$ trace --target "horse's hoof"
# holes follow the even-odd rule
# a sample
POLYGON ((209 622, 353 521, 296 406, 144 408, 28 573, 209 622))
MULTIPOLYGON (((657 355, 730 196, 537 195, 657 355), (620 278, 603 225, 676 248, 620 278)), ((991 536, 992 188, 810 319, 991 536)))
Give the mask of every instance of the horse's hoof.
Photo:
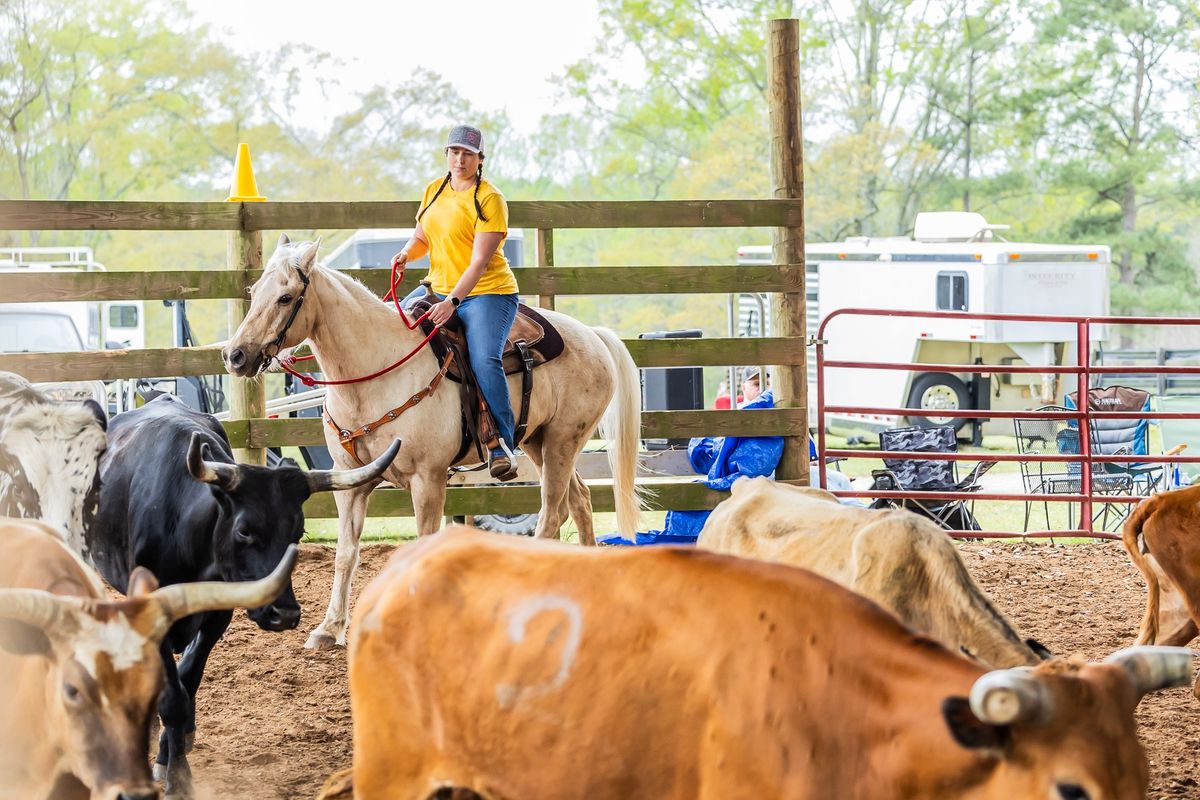
POLYGON ((327 634, 314 631, 310 636, 305 644, 305 648, 311 650, 322 651, 334 649, 337 645, 335 638, 327 634))

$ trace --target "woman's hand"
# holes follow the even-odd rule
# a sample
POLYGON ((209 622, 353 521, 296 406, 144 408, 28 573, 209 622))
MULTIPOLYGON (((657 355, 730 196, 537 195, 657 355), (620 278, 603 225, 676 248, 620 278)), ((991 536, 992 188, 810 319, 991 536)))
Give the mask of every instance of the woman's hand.
POLYGON ((455 311, 455 306, 448 298, 435 304, 431 307, 428 319, 436 325, 443 325, 452 317, 455 311))
POLYGON ((391 266, 394 270, 405 266, 408 260, 408 255, 407 251, 402 249, 391 258, 391 266))

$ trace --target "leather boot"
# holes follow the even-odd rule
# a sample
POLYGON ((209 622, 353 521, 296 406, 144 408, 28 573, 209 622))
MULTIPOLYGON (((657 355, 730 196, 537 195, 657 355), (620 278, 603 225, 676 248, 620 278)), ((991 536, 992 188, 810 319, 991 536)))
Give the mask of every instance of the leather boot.
POLYGON ((517 476, 517 470, 507 454, 501 449, 496 449, 491 452, 489 460, 489 471, 492 477, 502 482, 508 482, 514 480, 517 476))

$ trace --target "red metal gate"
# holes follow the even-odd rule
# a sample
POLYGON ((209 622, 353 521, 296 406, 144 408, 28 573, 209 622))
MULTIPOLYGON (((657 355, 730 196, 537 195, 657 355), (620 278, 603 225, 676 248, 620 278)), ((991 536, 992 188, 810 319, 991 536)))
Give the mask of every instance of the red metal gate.
MULTIPOLYGON (((1091 453, 1091 421, 1098 419, 1198 419, 1200 415, 1189 412, 1101 412, 1089 410, 1086 394, 1094 374, 1200 374, 1200 366, 1103 366, 1091 364, 1090 334, 1092 325, 1200 325, 1200 318, 1093 317, 954 312, 937 312, 855 308, 835 310, 821 321, 816 338, 816 403, 818 467, 821 487, 827 488, 826 457, 1013 462, 1075 462, 1080 464, 1080 489, 1078 494, 872 491, 839 491, 834 494, 845 497, 935 500, 1003 500, 1049 502, 1076 502, 1081 504, 1081 528, 1073 530, 1052 530, 1025 532, 969 532, 969 536, 1046 538, 1083 534, 1097 538, 1120 539, 1118 534, 1093 530, 1092 509, 1094 503, 1138 503, 1144 496, 1093 494, 1092 465, 1097 462, 1142 463, 1155 460, 1151 455, 1107 455, 1091 453), (989 409, 938 409, 936 417, 1024 419, 1075 419, 1080 427, 1079 454, 1042 454, 940 453, 826 448, 825 417, 828 412, 902 416, 929 415, 926 409, 825 404, 825 370, 829 368, 896 370, 947 373, 1072 374, 1077 375, 1081 408, 1072 412, 1004 411, 989 409), (1078 365, 1053 366, 907 363, 840 360, 826 360, 824 352, 826 328, 833 319, 846 316, 1002 321, 1076 324, 1078 365)), ((1200 463, 1200 455, 1186 456, 1174 455, 1171 462, 1200 463)))

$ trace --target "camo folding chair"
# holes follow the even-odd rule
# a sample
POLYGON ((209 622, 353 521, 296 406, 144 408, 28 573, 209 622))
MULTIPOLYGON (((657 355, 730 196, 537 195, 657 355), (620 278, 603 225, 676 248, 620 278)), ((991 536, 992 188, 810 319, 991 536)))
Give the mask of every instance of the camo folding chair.
MULTIPOLYGON (((873 471, 873 490, 894 490, 914 492, 974 492, 982 489, 979 480, 996 462, 981 461, 963 478, 959 480, 956 460, 892 459, 884 458, 885 469, 873 471)), ((949 426, 907 427, 884 430, 880 435, 881 450, 894 451, 957 453, 957 441, 954 429, 949 426)), ((904 507, 929 518, 947 530, 981 530, 971 508, 964 500, 932 500, 879 498, 872 507, 904 507)))

